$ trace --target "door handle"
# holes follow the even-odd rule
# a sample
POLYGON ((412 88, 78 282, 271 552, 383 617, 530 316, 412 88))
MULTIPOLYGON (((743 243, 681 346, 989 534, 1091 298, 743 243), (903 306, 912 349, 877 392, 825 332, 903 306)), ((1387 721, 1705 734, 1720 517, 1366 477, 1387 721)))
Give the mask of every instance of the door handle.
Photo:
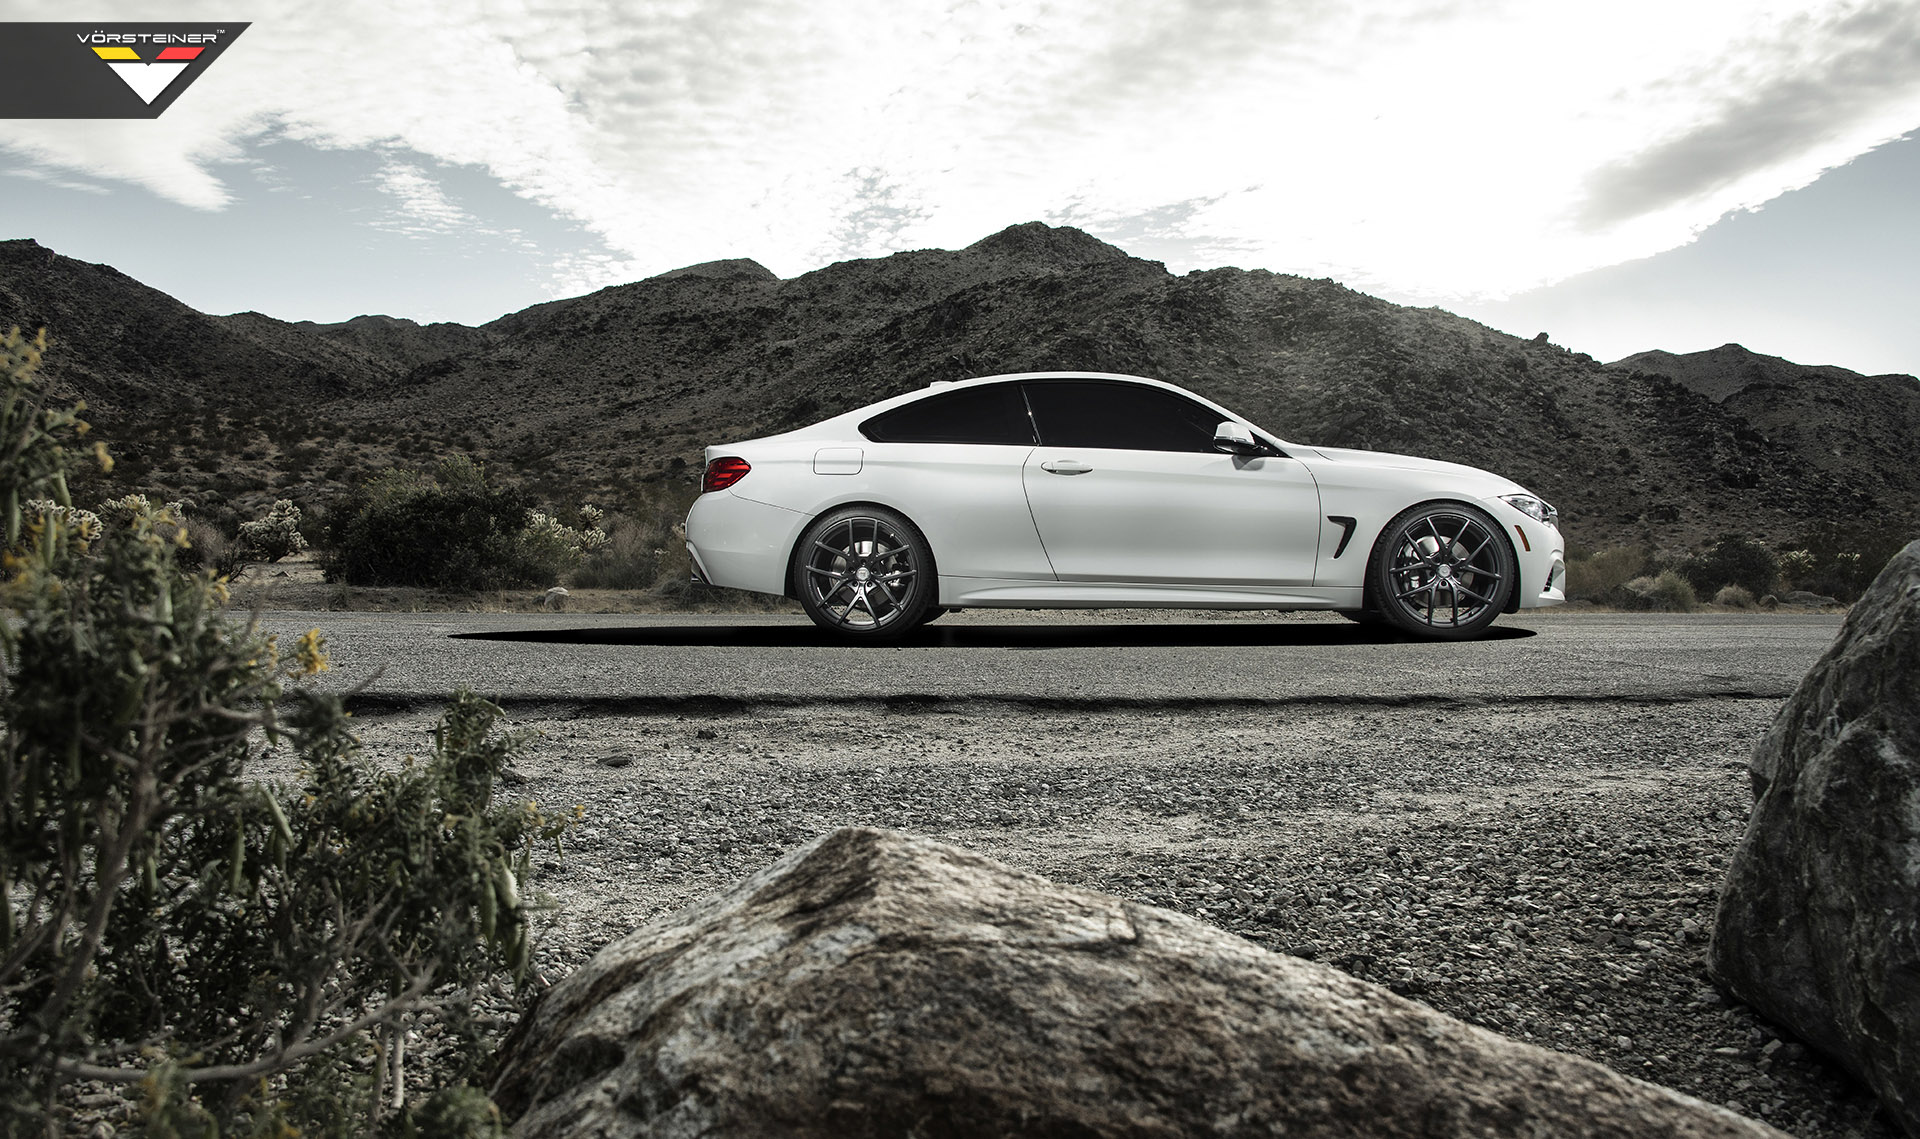
POLYGON ((1092 467, 1077 460, 1069 459, 1043 461, 1040 465, 1042 469, 1050 473, 1068 475, 1087 473, 1093 470, 1092 467))

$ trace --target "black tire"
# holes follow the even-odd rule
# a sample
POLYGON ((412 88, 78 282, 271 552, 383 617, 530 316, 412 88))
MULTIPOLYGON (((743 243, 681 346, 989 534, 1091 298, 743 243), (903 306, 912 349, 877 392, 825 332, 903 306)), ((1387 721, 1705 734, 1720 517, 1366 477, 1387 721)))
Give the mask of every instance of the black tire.
POLYGON ((938 592, 931 549, 917 528, 897 512, 881 507, 844 507, 824 513, 802 533, 793 564, 793 591, 810 618, 819 626, 852 643, 891 643, 920 625, 938 592))
POLYGON ((917 625, 924 626, 948 614, 959 611, 957 609, 929 606, 922 614, 918 620, 917 625))
POLYGON ((1379 614, 1396 627, 1420 638, 1462 641, 1479 636, 1504 611, 1517 585, 1517 563, 1498 523, 1481 509, 1458 502, 1433 502, 1412 507, 1395 517, 1382 531, 1373 549, 1368 570, 1368 589, 1379 614))

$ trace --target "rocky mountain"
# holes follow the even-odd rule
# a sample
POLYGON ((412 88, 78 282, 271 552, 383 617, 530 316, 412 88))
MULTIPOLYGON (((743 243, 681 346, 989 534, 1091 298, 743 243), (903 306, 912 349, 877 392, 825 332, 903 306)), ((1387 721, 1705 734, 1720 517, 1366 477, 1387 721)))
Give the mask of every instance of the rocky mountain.
POLYGON ((1920 381, 1793 365, 1731 347, 1684 357, 1650 352, 1608 366, 1539 338, 1522 340, 1440 310, 1401 307, 1327 281, 1227 268, 1176 275, 1074 229, 1027 222, 959 250, 924 250, 840 263, 785 281, 748 259, 713 262, 515 312, 478 328, 368 316, 332 325, 201 314, 109 268, 64 258, 28 240, 0 242, 0 325, 45 326, 60 345, 48 368, 62 388, 89 399, 95 421, 124 460, 110 483, 249 510, 278 495, 314 502, 389 462, 426 462, 456 448, 518 475, 553 502, 590 499, 617 509, 638 497, 689 493, 703 446, 779 431, 934 380, 1035 369, 1088 369, 1149 375, 1181 384, 1235 408, 1288 440, 1413 452, 1507 472, 1560 506, 1575 544, 1691 545, 1728 529, 1785 539, 1818 519, 1872 519, 1910 528, 1920 521, 1920 381))
POLYGON ((1920 445, 1920 386, 1911 375, 1865 376, 1834 366, 1809 366, 1754 353, 1735 343, 1707 351, 1680 355, 1656 351, 1639 353, 1616 362, 1616 366, 1669 377, 1801 458, 1836 485, 1865 489, 1873 501, 1861 504, 1863 511, 1884 510, 1910 520, 1915 502, 1912 466, 1920 445))

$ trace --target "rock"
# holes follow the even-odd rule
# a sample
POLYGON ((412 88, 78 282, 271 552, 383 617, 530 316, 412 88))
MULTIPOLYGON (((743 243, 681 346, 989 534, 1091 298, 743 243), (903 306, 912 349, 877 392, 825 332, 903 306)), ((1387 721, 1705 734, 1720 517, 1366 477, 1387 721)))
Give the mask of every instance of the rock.
POLYGON ((724 893, 621 938, 547 993, 505 1046, 493 1093, 524 1139, 565 1136, 1145 1136, 1290 1134, 1328 1136, 1778 1136, 1771 1128, 1585 1060, 1504 1039, 1326 967, 1284 957, 1176 913, 1046 881, 953 847, 894 832, 846 828, 816 839, 724 893))
POLYGON ((1794 590, 1786 593, 1779 598, 1782 604, 1805 607, 1831 607, 1839 605, 1838 599, 1802 590, 1794 590))
POLYGON ((1920 1136, 1920 878, 1920 542, 1894 557, 1848 616, 1833 646, 1812 668, 1777 717, 1750 760, 1756 802, 1742 843, 1730 864, 1709 949, 1710 967, 1732 993, 1807 1044, 1824 1052, 1872 1087, 1909 1135, 1920 1136))
POLYGON ((566 588, 559 586, 553 586, 546 591, 543 608, 550 611, 559 611, 564 610, 570 593, 566 588))

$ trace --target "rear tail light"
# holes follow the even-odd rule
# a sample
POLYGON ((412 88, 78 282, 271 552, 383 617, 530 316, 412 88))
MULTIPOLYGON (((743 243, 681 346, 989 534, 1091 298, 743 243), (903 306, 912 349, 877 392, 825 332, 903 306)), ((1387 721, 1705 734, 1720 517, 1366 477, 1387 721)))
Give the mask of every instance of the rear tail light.
POLYGON ((704 493, 716 492, 730 487, 746 475, 752 469, 746 460, 736 457, 721 457, 710 461, 705 469, 702 486, 704 493))

